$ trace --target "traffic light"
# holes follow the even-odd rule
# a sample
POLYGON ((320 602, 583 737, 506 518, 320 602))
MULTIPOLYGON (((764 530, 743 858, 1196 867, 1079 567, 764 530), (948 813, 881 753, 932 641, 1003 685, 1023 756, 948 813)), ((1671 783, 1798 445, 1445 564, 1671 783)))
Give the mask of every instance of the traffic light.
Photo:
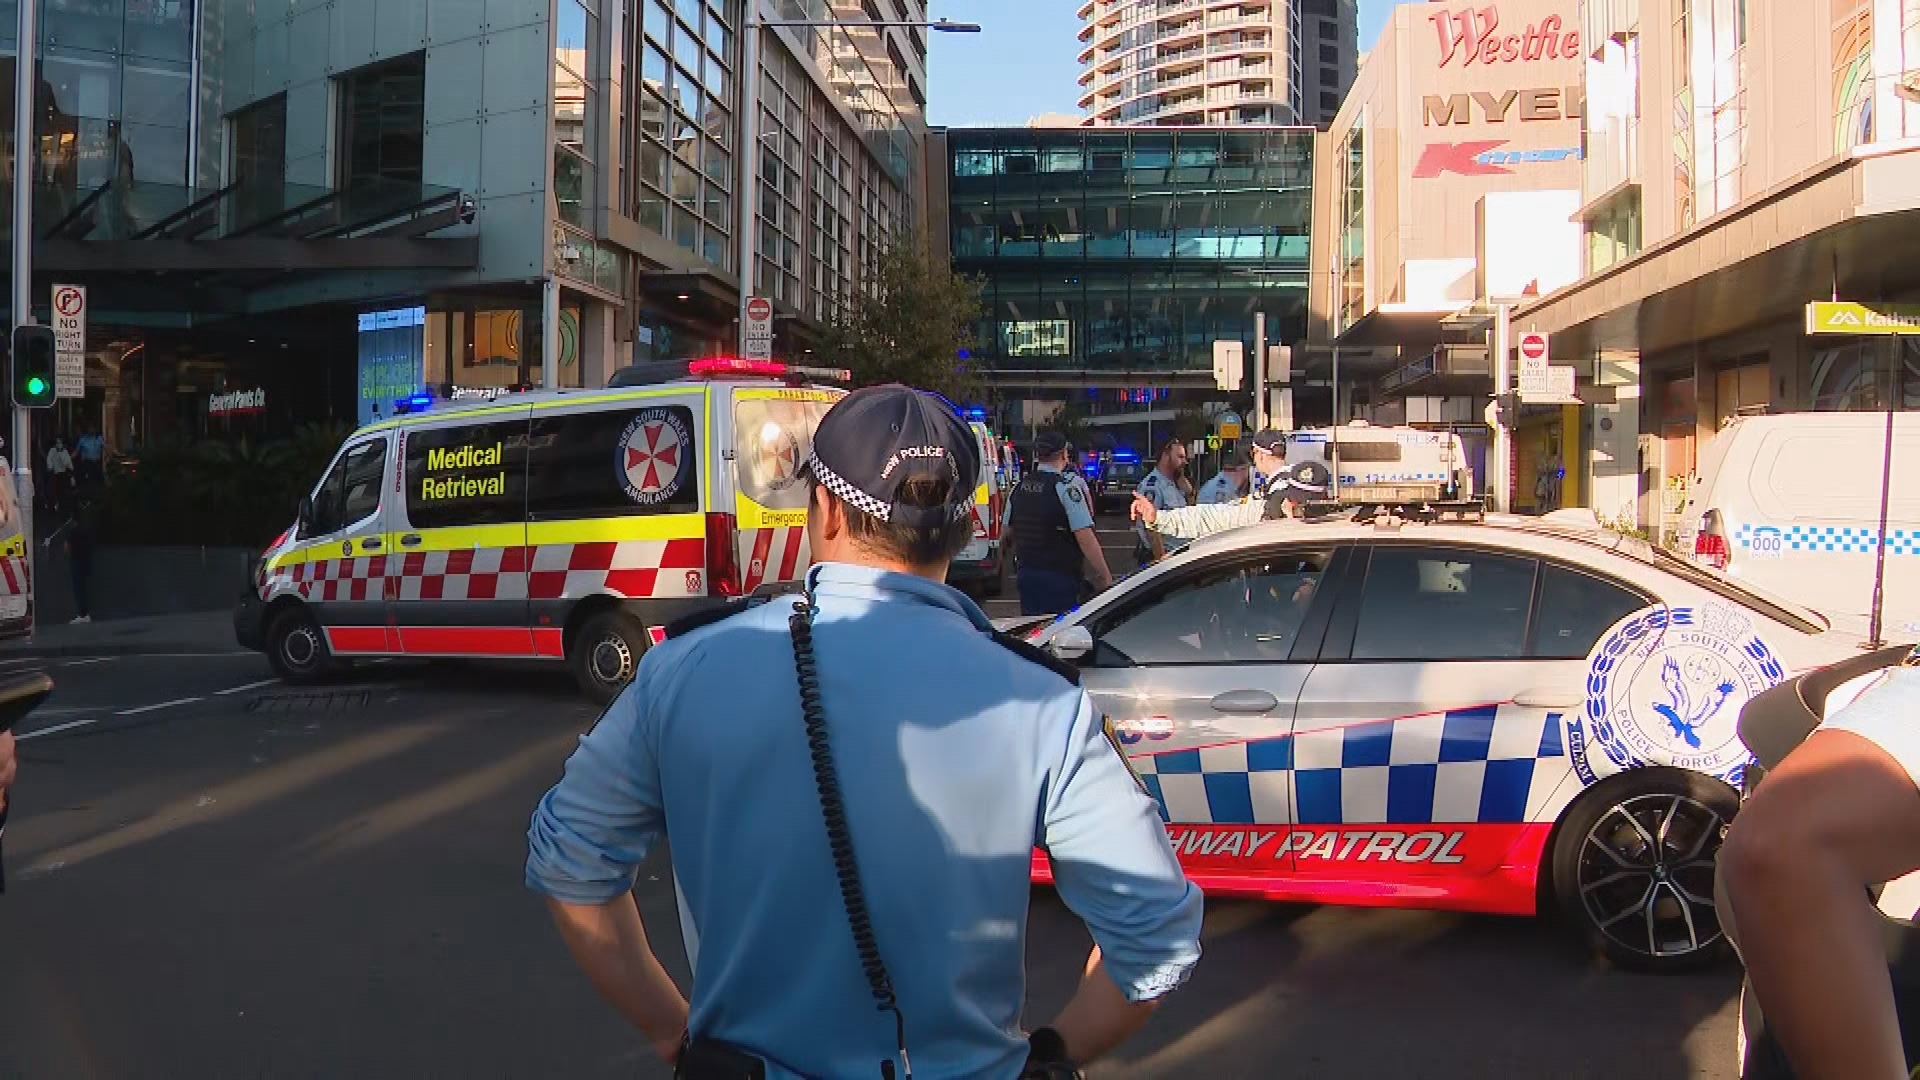
POLYGON ((55 339, 52 327, 27 325, 14 328, 9 375, 12 402, 17 406, 27 408, 49 408, 56 402, 55 372, 55 339))

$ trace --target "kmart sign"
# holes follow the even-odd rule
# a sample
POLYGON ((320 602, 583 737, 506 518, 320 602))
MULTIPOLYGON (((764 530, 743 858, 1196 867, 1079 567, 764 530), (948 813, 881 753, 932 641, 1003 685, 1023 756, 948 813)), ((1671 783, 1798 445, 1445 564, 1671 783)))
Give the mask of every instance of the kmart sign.
POLYGON ((1811 302, 1806 307, 1806 332, 1810 335, 1881 335, 1920 336, 1920 304, 1837 302, 1811 302))

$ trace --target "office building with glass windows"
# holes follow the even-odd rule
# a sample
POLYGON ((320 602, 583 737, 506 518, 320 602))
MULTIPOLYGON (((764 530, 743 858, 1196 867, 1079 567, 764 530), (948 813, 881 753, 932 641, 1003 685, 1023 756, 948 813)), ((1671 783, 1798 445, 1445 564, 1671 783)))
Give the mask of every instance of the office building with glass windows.
MULTIPOLYGON (((934 205, 945 209, 953 269, 984 279, 986 312, 969 359, 988 373, 1002 429, 1023 435, 1030 420, 1070 401, 1119 425, 1160 423, 1180 409, 1232 397, 1214 390, 1213 343, 1237 340, 1252 358, 1257 315, 1263 315, 1268 344, 1299 342, 1306 332, 1314 131, 1298 127, 1161 129, 936 128, 930 145, 943 159, 934 205)), ((1252 401, 1250 380, 1239 397, 1252 401)))
MULTIPOLYGON (((624 364, 732 349, 740 289, 741 86, 757 78, 760 106, 753 287, 776 304, 778 352, 793 353, 861 280, 861 269, 924 205, 925 30, 860 25, 926 19, 924 0, 289 0, 44 0, 35 190, 35 314, 42 322, 53 282, 88 285, 90 306, 86 396, 61 405, 46 428, 102 428, 114 454, 153 439, 277 431, 296 419, 367 420, 423 387, 596 386, 624 364), (762 29, 760 71, 740 71, 747 2, 765 19, 822 23, 762 29), (266 406, 243 415, 217 408, 219 396, 261 388, 266 406)), ((15 0, 0 0, 0 51, 11 90, 15 0)))

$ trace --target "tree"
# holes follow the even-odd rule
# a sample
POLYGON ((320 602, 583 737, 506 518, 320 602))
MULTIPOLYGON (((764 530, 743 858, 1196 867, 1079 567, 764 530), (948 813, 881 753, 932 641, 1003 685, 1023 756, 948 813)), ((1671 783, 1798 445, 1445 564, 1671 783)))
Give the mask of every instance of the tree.
POLYGON ((820 353, 826 360, 851 372, 856 386, 895 382, 941 393, 957 402, 969 400, 982 388, 982 379, 963 360, 960 353, 974 344, 975 326, 986 310, 982 302, 983 281, 952 274, 950 267, 931 258, 924 247, 910 238, 900 236, 877 258, 863 290, 851 295, 823 330, 820 353))

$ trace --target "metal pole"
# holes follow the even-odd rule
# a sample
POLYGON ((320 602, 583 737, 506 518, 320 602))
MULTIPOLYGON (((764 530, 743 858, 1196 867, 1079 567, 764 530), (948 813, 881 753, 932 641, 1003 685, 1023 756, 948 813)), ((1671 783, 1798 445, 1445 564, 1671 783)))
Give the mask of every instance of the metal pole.
POLYGON ((1330 431, 1332 485, 1331 490, 1332 497, 1337 501, 1339 496, 1341 471, 1338 447, 1338 432, 1342 423, 1343 415, 1340 406, 1340 349, 1337 345, 1332 348, 1332 369, 1331 382, 1332 404, 1330 431))
POLYGON ((551 390, 558 388, 559 351, 560 347, 560 285, 557 277, 548 277, 543 286, 541 389, 551 390))
POLYGON ((1883 636, 1885 559, 1889 513, 1891 470, 1894 444, 1895 410, 1900 391, 1899 368, 1900 343, 1898 338, 1884 338, 1893 366, 1888 390, 1883 457, 1883 472, 1876 549, 1876 563, 1870 622, 1868 649, 1878 649, 1886 645, 1883 636))
MULTIPOLYGON (((11 309, 13 328, 31 324, 32 221, 35 125, 37 28, 38 4, 32 0, 21 0, 17 6, 12 224, 12 272, 11 309)), ((33 520, 34 488, 32 479, 31 410, 13 407, 11 444, 6 455, 11 459, 27 562, 29 614, 37 615, 33 520)), ((36 619, 28 624, 31 636, 36 619)))
MULTIPOLYGON (((1510 501, 1511 473, 1511 434, 1503 414, 1497 409, 1492 429, 1489 468, 1490 507, 1497 511, 1507 511, 1510 501)), ((1504 303, 1496 305, 1496 318, 1493 334, 1493 384, 1496 401, 1504 399, 1512 389, 1511 346, 1512 333, 1510 307, 1504 303)))
POLYGON ((740 181, 736 194, 738 202, 738 270, 739 283, 737 313, 736 355, 743 357, 747 354, 747 306, 752 296, 756 259, 756 209, 759 187, 759 93, 763 26, 758 13, 759 0, 746 0, 746 16, 743 21, 740 105, 740 181))
POLYGON ((1267 378, 1265 318, 1264 312, 1257 312, 1255 316, 1254 345, 1254 386, 1255 390, 1254 427, 1256 433, 1267 429, 1267 378))

